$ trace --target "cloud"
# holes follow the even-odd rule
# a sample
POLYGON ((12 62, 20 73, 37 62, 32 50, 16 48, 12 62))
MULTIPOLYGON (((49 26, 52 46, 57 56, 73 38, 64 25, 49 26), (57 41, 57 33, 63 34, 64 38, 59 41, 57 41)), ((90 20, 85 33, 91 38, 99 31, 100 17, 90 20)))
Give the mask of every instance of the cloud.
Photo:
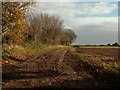
MULTIPOLYGON (((83 7, 80 9, 84 11, 82 12, 83 14, 91 14, 91 15, 96 15, 96 14, 108 14, 111 13, 114 9, 117 9, 116 5, 115 4, 112 4, 112 5, 108 4, 108 3, 100 2, 100 3, 97 3, 93 5, 90 5, 90 6, 88 5, 88 7, 83 7)), ((80 13, 81 13, 81 12, 80 13)))
POLYGON ((110 31, 112 32, 108 31, 103 31, 105 32, 100 31, 96 31, 92 32, 93 31, 89 32, 85 32, 80 31, 76 32, 77 36, 77 37, 76 41, 72 44, 95 44, 93 45, 98 44, 106 44, 111 43, 111 44, 115 42, 118 42, 118 32, 116 31, 110 31))
POLYGON ((113 2, 118 2, 120 0, 36 0, 39 2, 102 2, 100 1, 104 2, 102 1, 106 2, 115 1, 113 2))
POLYGON ((55 2, 57 3, 49 2, 41 2, 40 4, 39 2, 36 8, 36 12, 35 14, 39 12, 40 13, 46 13, 54 15, 57 15, 61 17, 64 21, 65 27, 73 29, 75 33, 76 33, 78 37, 75 43, 89 44, 95 43, 93 44, 102 43, 113 42, 117 40, 118 25, 117 8, 117 3, 108 3, 104 2, 96 3, 77 3, 73 2, 65 3, 55 2), (117 14, 113 14, 114 11, 117 14))
POLYGON ((49 2, 44 3, 42 2, 40 3, 38 3, 38 8, 37 6, 38 10, 37 11, 50 13, 51 14, 56 14, 61 16, 63 17, 66 13, 66 16, 71 17, 75 17, 77 14, 77 16, 90 15, 97 15, 110 14, 112 11, 117 9, 117 4, 111 4, 100 2, 102 3, 79 3, 81 2, 77 3, 71 3, 73 2, 69 3, 67 3, 61 2, 63 3, 59 2, 55 3, 51 2, 47 3, 49 2))
POLYGON ((71 29, 72 27, 74 31, 77 35, 77 38, 75 42, 72 44, 102 44, 113 43, 118 41, 118 18, 116 17, 87 17, 87 18, 85 17, 83 18, 79 18, 75 20, 72 20, 68 22, 65 23, 70 25, 67 26, 71 25, 71 29), (74 21, 73 22, 73 23, 70 22, 74 21))
POLYGON ((36 0, 39 2, 78 2, 80 0, 36 0))
POLYGON ((84 28, 88 27, 89 30, 95 30, 93 29, 105 31, 107 30, 114 31, 118 31, 118 18, 116 17, 83 17, 85 18, 82 17, 80 18, 73 18, 69 20, 66 20, 65 23, 67 26, 72 26, 70 27, 76 30, 86 29, 84 28), (91 27, 93 28, 90 28, 91 27), (98 28, 95 28, 96 27, 98 28))
POLYGON ((120 0, 0 0, 2 2, 99 2, 104 1, 109 2, 113 1, 111 2, 115 1, 113 2, 118 2, 120 0))

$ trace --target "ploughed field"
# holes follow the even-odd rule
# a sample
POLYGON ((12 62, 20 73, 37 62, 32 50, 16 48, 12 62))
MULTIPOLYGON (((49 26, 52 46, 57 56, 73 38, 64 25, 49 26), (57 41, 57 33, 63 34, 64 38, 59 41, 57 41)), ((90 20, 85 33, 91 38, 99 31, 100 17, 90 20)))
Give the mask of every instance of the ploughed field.
POLYGON ((80 53, 85 53, 93 55, 93 54, 97 55, 101 55, 110 57, 116 59, 120 58, 119 57, 118 54, 119 56, 120 50, 119 48, 76 48, 77 52, 80 53))
POLYGON ((14 58, 8 58, 10 59, 12 63, 10 64, 2 63, 3 83, 3 88, 113 88, 120 87, 120 65, 118 57, 118 49, 116 48, 68 48, 59 48, 53 50, 42 53, 37 54, 29 57, 25 60, 18 60, 14 58))

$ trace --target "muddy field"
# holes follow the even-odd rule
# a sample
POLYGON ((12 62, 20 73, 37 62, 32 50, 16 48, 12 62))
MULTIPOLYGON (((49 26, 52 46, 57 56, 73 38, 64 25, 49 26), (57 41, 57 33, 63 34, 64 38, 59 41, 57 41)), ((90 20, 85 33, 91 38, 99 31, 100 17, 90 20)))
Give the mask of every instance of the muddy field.
POLYGON ((118 48, 76 48, 76 50, 78 53, 82 53, 93 54, 97 55, 95 54, 100 55, 111 57, 116 59, 120 58, 119 53, 120 53, 120 49, 118 48))
MULTIPOLYGON (((23 61, 16 61, 15 59, 11 59, 11 61, 15 61, 17 63, 15 64, 7 64, 3 63, 2 70, 3 68, 3 86, 4 90, 6 88, 115 88, 120 87, 119 85, 120 83, 120 77, 119 73, 116 74, 112 72, 105 72, 101 73, 96 70, 100 70, 97 68, 91 67, 93 66, 84 61, 79 59, 75 56, 72 53, 69 49, 56 49, 56 50, 44 53, 41 53, 37 55, 29 57, 27 60, 23 61)), ((88 48, 90 49, 82 48, 77 48, 76 51, 78 53, 87 53, 92 54, 103 55, 113 57, 116 61, 116 59, 118 55, 118 50, 114 49, 100 49, 88 48)))

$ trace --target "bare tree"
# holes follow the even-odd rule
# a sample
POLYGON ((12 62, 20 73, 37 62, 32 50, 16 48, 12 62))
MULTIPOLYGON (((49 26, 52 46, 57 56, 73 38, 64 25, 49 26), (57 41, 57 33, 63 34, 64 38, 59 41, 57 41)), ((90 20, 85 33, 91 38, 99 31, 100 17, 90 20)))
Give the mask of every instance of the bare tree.
POLYGON ((76 36, 74 32, 70 29, 64 29, 63 20, 58 16, 51 15, 44 13, 42 13, 42 14, 34 16, 35 17, 30 18, 29 22, 28 31, 30 38, 32 38, 36 41, 41 41, 41 43, 45 44, 56 45, 60 44, 69 45, 75 40, 76 36))
POLYGON ((63 44, 70 45, 73 41, 74 43, 74 41, 76 38, 77 37, 75 33, 70 29, 66 29, 68 28, 64 29, 63 39, 62 40, 63 44))

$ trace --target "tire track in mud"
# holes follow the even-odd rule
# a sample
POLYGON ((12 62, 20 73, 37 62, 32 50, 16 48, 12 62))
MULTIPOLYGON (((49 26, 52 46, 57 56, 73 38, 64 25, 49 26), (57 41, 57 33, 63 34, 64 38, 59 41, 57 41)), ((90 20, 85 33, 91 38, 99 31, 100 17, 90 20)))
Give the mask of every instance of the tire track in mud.
MULTIPOLYGON (((8 73, 7 69, 3 69, 6 70, 4 74, 5 77, 4 80, 3 88, 32 88, 49 87, 47 86, 54 87, 62 87, 73 88, 96 87, 102 87, 103 84, 92 77, 89 72, 90 66, 88 68, 88 64, 84 63, 80 60, 77 60, 76 57, 73 56, 69 50, 65 49, 57 49, 50 52, 44 53, 39 55, 30 57, 30 58, 16 67, 12 66, 9 68, 9 72, 8 73)), ((7 67, 3 67, 5 68, 7 67)))
MULTIPOLYGON (((41 55, 36 57, 32 57, 32 58, 24 62, 19 65, 19 69, 18 67, 17 69, 10 72, 6 73, 7 77, 6 75, 7 78, 3 78, 6 79, 4 83, 3 87, 8 87, 6 88, 13 87, 17 87, 15 88, 24 87, 22 88, 29 87, 35 87, 41 83, 41 81, 45 83, 46 84, 49 80, 49 83, 54 82, 52 83, 63 80, 67 77, 68 78, 69 78, 71 77, 66 75, 69 74, 70 74, 74 72, 70 66, 69 69, 67 64, 66 66, 65 62, 64 57, 67 52, 67 51, 68 50, 64 49, 59 50, 61 49, 57 50, 56 50, 52 52, 45 53, 41 55), (55 77, 57 78, 55 81, 55 77), (38 84, 35 84, 36 83, 38 84)), ((44 84, 40 85, 41 86, 44 84)), ((12 68, 14 68, 13 66, 12 68)))

